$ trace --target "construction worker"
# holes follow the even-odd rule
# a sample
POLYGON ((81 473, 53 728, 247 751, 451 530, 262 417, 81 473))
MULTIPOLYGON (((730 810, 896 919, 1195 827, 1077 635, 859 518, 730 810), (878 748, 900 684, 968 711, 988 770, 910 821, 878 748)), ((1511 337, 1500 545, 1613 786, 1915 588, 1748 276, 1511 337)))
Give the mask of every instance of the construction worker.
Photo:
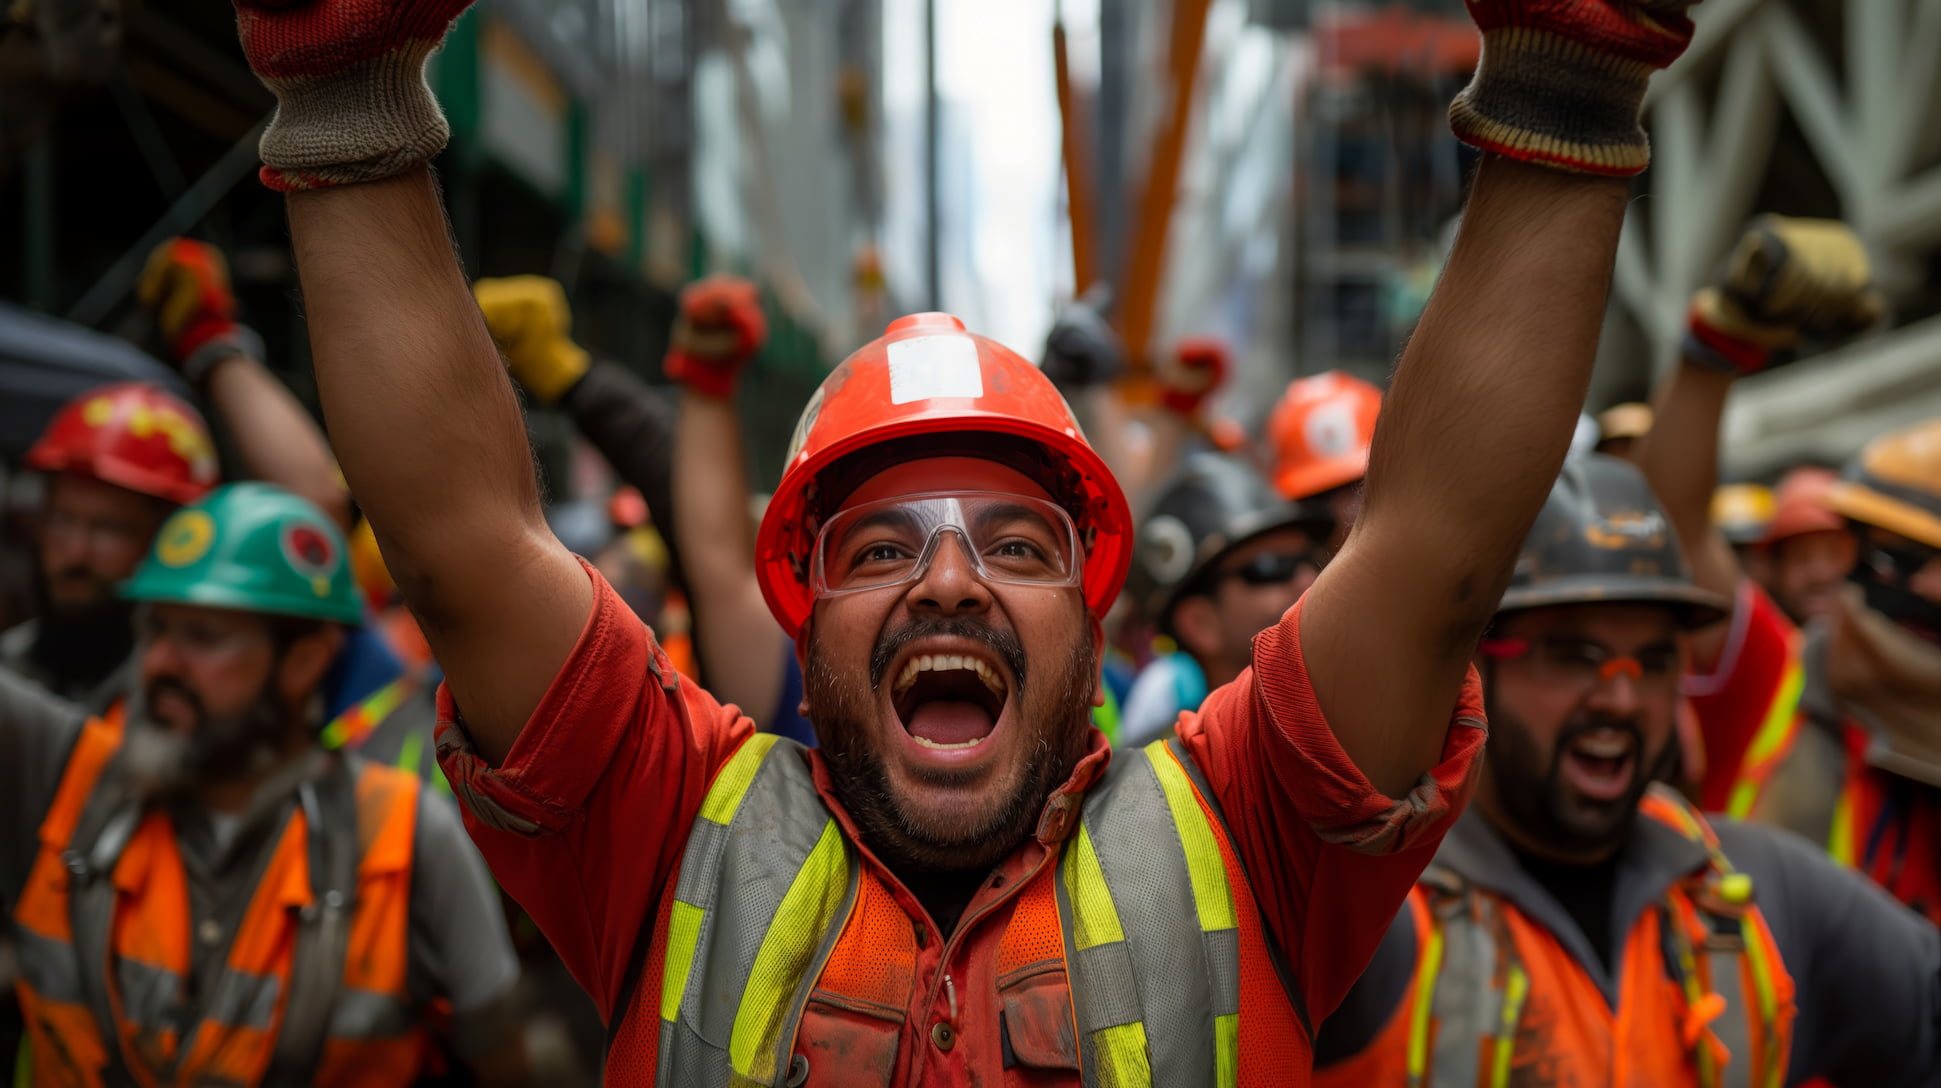
POLYGON ((805 407, 754 551, 763 593, 802 658, 817 750, 770 738, 667 666, 648 629, 545 529, 517 403, 452 250, 427 163, 446 132, 421 67, 464 0, 244 2, 237 5, 244 52, 280 105, 262 140, 263 178, 286 198, 324 406, 350 483, 443 666, 439 757, 502 884, 532 913, 609 1020, 609 1082, 843 1084, 1302 1084, 1310 1070, 1310 1018, 1330 1012, 1361 968, 1463 800, 1483 735, 1471 652, 1563 459, 1594 355, 1631 174, 1649 161, 1636 113, 1650 72, 1678 56, 1692 31, 1679 5, 1490 5, 1484 63, 1451 112, 1457 134, 1486 148, 1448 265, 1393 378, 1358 530, 1295 608, 1255 640, 1252 667, 1183 719, 1178 740, 1117 757, 1085 719, 1097 693, 1102 624, 1131 560, 1132 520, 1122 493, 1039 368, 941 313, 906 316, 834 369, 805 407))
POLYGON ((1292 381, 1269 417, 1266 430, 1274 455, 1273 483, 1287 499, 1317 506, 1331 514, 1336 526, 1327 543, 1330 553, 1340 548, 1355 524, 1361 506, 1361 483, 1367 472, 1376 420, 1382 404, 1382 393, 1377 387, 1343 372, 1330 371, 1292 381))
POLYGON ((1702 723, 1708 765, 1700 800, 1709 807, 1788 827, 1825 846, 1837 861, 1856 867, 1932 920, 1941 921, 1941 761, 1941 529, 1941 421, 1931 421, 1869 442, 1824 498, 1854 539, 1856 560, 1829 616, 1800 629, 1741 571, 1709 520, 1704 494, 1716 469, 1718 427, 1732 381, 1794 353, 1801 341, 1846 336, 1875 322, 1882 310, 1861 242, 1839 222, 1767 216, 1755 221, 1736 246, 1718 283, 1700 291, 1693 303, 1682 360, 1657 397, 1658 426, 1644 445, 1641 462, 1693 554, 1696 582, 1735 601, 1731 623, 1694 641, 1698 669, 1687 685, 1702 723))
POLYGON ((361 612, 340 531, 309 502, 265 483, 221 487, 171 515, 123 594, 137 605, 136 675, 129 700, 92 720, 11 677, 0 680, 0 886, 19 957, 18 993, 31 1047, 23 1084, 412 1084, 433 1053, 427 1025, 441 1002, 453 1019, 447 1043, 489 1084, 518 1080, 518 1019, 507 998, 518 975, 491 880, 447 801, 428 795, 414 775, 328 752, 319 745, 321 680, 361 612))
POLYGON ((1529 537, 1478 657, 1493 734, 1475 804, 1453 827, 1362 980, 1319 1034, 1317 1084, 1357 1088, 1469 1085, 1793 1085, 1821 1076, 1838 1085, 1925 1085, 1941 1074, 1941 934, 1876 888, 1792 836, 1760 825, 1708 820, 1657 778, 1672 758, 1683 632, 1718 620, 1730 601, 1693 585, 1676 537, 1638 470, 1625 460, 1596 454, 1569 461, 1529 537))
POLYGON ((1140 672, 1125 702, 1118 744, 1139 747, 1170 732, 1182 711, 1197 710, 1211 690, 1231 682, 1250 665, 1253 636, 1276 623, 1314 581, 1325 561, 1321 551, 1333 527, 1332 519, 1314 508, 1286 501, 1254 468, 1228 455, 1202 451, 1188 456, 1179 475, 1161 492, 1152 511, 1139 530, 1132 578, 1144 599, 1142 610, 1176 649, 1158 656, 1140 672))
POLYGON ((1800 626, 1835 614, 1839 594, 1857 560, 1857 542, 1846 521, 1829 503, 1839 479, 1838 472, 1809 464, 1789 470, 1776 487, 1773 517, 1762 543, 1767 577, 1760 581, 1790 620, 1800 626))
MULTIPOLYGON (((132 636, 129 606, 114 593, 145 555, 159 525, 178 506, 198 498, 218 482, 217 448, 199 412, 161 388, 125 382, 87 391, 59 411, 25 457, 26 467, 46 474, 47 490, 36 547, 39 617, 0 633, 0 668, 9 669, 99 713, 125 689, 132 636)), ((219 252, 201 243, 174 238, 153 251, 137 294, 155 313, 171 357, 187 379, 204 393, 232 435, 244 473, 292 488, 347 520, 348 500, 321 432, 288 391, 257 360, 261 343, 235 320, 235 304, 219 252)))

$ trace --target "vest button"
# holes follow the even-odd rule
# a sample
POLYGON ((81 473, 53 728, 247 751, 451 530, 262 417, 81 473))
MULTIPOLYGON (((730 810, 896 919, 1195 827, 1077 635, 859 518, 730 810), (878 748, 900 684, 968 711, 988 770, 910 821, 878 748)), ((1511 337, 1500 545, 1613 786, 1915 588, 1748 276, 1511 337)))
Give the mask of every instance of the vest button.
POLYGON ((932 1041, 939 1050, 947 1052, 953 1048, 956 1036, 954 1030, 947 1022, 939 1021, 934 1024, 931 1033, 932 1041))
POLYGON ((218 922, 213 919, 205 919, 197 927, 197 937, 204 945, 213 946, 219 943, 222 937, 222 928, 218 922))

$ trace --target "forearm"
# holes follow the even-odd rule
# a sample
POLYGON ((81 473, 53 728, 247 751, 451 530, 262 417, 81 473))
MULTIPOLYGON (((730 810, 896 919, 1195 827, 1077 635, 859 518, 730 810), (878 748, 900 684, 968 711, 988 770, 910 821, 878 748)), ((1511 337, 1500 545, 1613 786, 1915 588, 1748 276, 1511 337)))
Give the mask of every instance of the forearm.
POLYGON ((685 557, 689 602, 695 619, 696 649, 711 692, 719 701, 735 704, 760 723, 774 710, 781 684, 782 634, 767 610, 755 577, 750 501, 739 423, 733 401, 683 390, 676 432, 673 493, 677 514, 675 532, 685 557))
POLYGON ((1731 376, 1682 360, 1655 393, 1654 426, 1640 443, 1639 465, 1663 506, 1692 564, 1695 582, 1704 588, 1727 596, 1733 593, 1742 574, 1735 557, 1711 522, 1710 506, 1719 476, 1719 428, 1732 382, 1731 376))
POLYGON ((309 499, 346 530, 351 522, 350 498, 342 484, 329 444, 318 427, 292 393, 255 358, 242 354, 225 359, 210 372, 205 384, 206 397, 234 444, 246 476, 276 484, 309 499))

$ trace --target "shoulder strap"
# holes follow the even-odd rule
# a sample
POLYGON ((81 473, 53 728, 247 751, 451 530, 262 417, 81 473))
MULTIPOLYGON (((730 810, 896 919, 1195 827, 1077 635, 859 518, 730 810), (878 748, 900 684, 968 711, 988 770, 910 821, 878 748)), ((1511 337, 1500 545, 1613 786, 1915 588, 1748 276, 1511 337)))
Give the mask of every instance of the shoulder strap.
POLYGON ((139 799, 127 786, 122 748, 112 756, 88 796, 61 859, 69 875, 69 909, 74 953, 80 965, 78 976, 86 1002, 94 1016, 107 1060, 107 1083, 135 1083, 125 1063, 120 1032, 108 989, 112 969, 109 946, 117 897, 112 877, 116 865, 140 823, 143 812, 139 799))
POLYGON ((358 813, 353 772, 345 758, 333 757, 331 768, 323 777, 304 782, 297 791, 303 816, 313 902, 301 911, 283 1018, 264 1085, 305 1085, 313 1078, 341 983, 352 917, 358 855, 358 813))
POLYGON ((1417 913, 1418 948, 1406 1057, 1409 1088, 1432 1084, 1438 1088, 1503 1088, 1509 1083, 1516 1042, 1531 983, 1500 903, 1449 869, 1431 865, 1418 889, 1426 896, 1426 909, 1417 913))

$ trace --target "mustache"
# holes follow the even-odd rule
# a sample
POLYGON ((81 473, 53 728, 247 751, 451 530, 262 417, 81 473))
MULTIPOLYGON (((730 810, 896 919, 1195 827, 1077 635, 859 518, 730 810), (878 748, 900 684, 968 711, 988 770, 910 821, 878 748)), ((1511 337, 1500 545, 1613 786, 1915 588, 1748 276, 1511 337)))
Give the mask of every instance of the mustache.
POLYGON ((150 683, 144 692, 146 706, 152 708, 159 694, 172 694, 187 702, 198 720, 206 719, 206 711, 198 695, 184 683, 172 677, 160 677, 150 683))
POLYGON ((912 621, 880 635, 870 657, 869 678, 872 690, 879 689, 890 665, 904 648, 917 640, 936 637, 969 639, 983 644, 1008 668, 1019 690, 1025 690, 1027 675, 1026 656, 1020 641, 1014 633, 970 620, 925 618, 912 621))

